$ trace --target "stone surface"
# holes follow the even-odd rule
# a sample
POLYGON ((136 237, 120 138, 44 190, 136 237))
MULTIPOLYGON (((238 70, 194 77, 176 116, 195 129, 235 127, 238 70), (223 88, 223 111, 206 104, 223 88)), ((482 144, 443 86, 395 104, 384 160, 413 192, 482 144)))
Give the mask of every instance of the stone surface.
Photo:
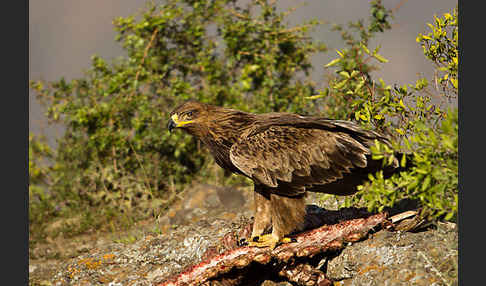
POLYGON ((457 225, 439 223, 437 228, 415 233, 407 232, 391 232, 384 230, 377 232, 366 240, 349 245, 337 256, 328 261, 327 272, 328 277, 339 282, 335 285, 457 285, 458 239, 457 225))
MULTIPOLYGON (((185 191, 178 202, 162 217, 158 221, 139 225, 135 231, 126 235, 135 239, 115 239, 109 236, 94 236, 89 239, 71 239, 61 242, 55 241, 43 247, 32 250, 29 262, 29 279, 31 285, 157 285, 165 279, 202 260, 205 256, 220 253, 223 244, 231 244, 235 237, 224 237, 227 233, 236 231, 248 224, 252 215, 252 192, 250 188, 237 190, 208 185, 196 185, 185 191)), ((319 258, 318 269, 335 281, 335 285, 457 285, 457 225, 439 223, 437 227, 415 233, 380 230, 362 241, 347 244, 344 249, 319 258)), ((266 279, 260 285, 292 285, 285 281, 266 279)), ((317 203, 315 195, 308 197, 308 203, 317 203)), ((328 203, 334 205, 335 200, 328 203)))

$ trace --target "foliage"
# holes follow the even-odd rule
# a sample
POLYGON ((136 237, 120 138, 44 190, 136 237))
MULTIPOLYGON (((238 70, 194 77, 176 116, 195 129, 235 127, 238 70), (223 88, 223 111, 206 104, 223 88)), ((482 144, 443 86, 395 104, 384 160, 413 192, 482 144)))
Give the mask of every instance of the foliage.
MULTIPOLYGON (((372 52, 367 48, 369 40, 378 33, 390 29, 390 25, 387 19, 391 17, 390 13, 381 3, 381 1, 372 1, 370 11, 371 14, 369 26, 365 26, 364 21, 360 19, 355 22, 350 22, 347 30, 341 25, 335 25, 333 29, 340 32, 341 36, 347 46, 339 51, 337 51, 339 58, 333 60, 326 65, 325 68, 336 67, 335 76, 329 80, 329 86, 319 92, 319 94, 313 97, 323 108, 325 114, 332 118, 341 119, 354 119, 355 115, 353 111, 360 109, 366 110, 366 113, 356 113, 357 120, 366 118, 370 121, 375 119, 375 111, 368 109, 374 105, 369 103, 375 99, 369 86, 371 85, 371 72, 378 68, 368 63, 370 60, 374 59, 380 62, 388 61, 378 54, 379 47, 375 48, 372 52)), ((375 126, 379 127, 378 122, 374 122, 375 126)), ((382 116, 375 120, 383 120, 382 116)))
MULTIPOLYGON (((168 113, 177 105, 190 98, 254 112, 287 111, 306 113, 311 104, 303 98, 316 93, 308 75, 312 67, 311 56, 315 53, 325 51, 325 46, 308 37, 309 31, 318 24, 315 20, 291 28, 284 19, 290 11, 278 12, 274 2, 254 1, 245 6, 229 0, 170 0, 160 5, 149 3, 142 15, 116 18, 114 22, 118 40, 128 55, 110 63, 98 56, 93 56, 91 66, 82 78, 67 81, 62 78, 55 82, 34 81, 30 86, 48 109, 47 115, 51 121, 63 123, 67 129, 65 135, 58 142, 57 152, 51 155, 56 168, 50 170, 51 180, 48 185, 51 200, 56 200, 62 214, 92 212, 88 219, 103 222, 122 215, 126 220, 159 212, 171 202, 176 192, 198 175, 215 176, 206 172, 212 161, 193 138, 179 133, 169 134, 166 128, 168 113)), ((46 218, 55 214, 49 209, 46 218)))
POLYGON ((53 211, 54 207, 52 204, 51 197, 46 189, 49 184, 51 179, 49 169, 50 169, 43 160, 52 159, 54 152, 46 143, 44 138, 35 136, 31 133, 29 136, 29 221, 32 223, 41 223, 44 216, 48 213, 53 211))
MULTIPOLYGON (((177 193, 195 178, 202 177, 206 180, 222 177, 212 160, 193 138, 178 132, 171 134, 165 129, 169 111, 188 98, 253 112, 284 111, 315 114, 320 112, 329 117, 356 120, 365 126, 385 132, 394 139, 393 149, 413 153, 414 169, 384 181, 378 173, 364 189, 345 203, 364 201, 372 209, 379 209, 403 198, 419 199, 434 216, 444 214, 450 220, 457 212, 457 114, 443 112, 440 104, 432 103, 437 94, 426 79, 418 79, 416 83, 393 88, 380 79, 376 83, 371 74, 377 67, 370 64, 388 62, 378 52, 381 47, 369 48, 370 38, 390 28, 391 13, 378 1, 371 1, 369 25, 360 20, 349 24, 349 30, 336 25, 347 46, 338 52, 339 58, 330 62, 326 67, 336 69, 327 88, 318 91, 309 77, 313 54, 327 51, 325 45, 310 38, 309 33, 319 22, 312 20, 297 26, 289 26, 285 19, 292 10, 279 12, 274 1, 254 0, 245 6, 234 0, 168 0, 158 6, 150 2, 140 15, 114 19, 116 38, 128 55, 110 63, 96 55, 92 57, 91 66, 82 78, 67 81, 62 78, 54 82, 34 81, 29 85, 48 109, 48 119, 66 125, 66 133, 59 141, 55 152, 33 138, 29 142, 29 213, 31 232, 44 230, 44 224, 54 217, 82 216, 79 225, 66 225, 63 231, 71 234, 101 227, 114 228, 160 212, 171 203, 177 193), (39 164, 42 158, 49 158, 51 163, 43 168, 39 164), (425 140, 433 135, 436 140, 425 140)), ((448 100, 457 93, 457 13, 437 19, 432 33, 418 36, 428 57, 440 66, 442 92, 448 100), (452 38, 446 33, 452 28, 452 38)), ((382 146, 374 150, 374 157, 394 155, 382 146)))
MULTIPOLYGON (((457 95, 457 14, 455 9, 453 14, 446 13, 443 18, 435 17, 436 25, 429 25, 434 32, 417 37, 424 48, 424 55, 436 63, 443 75, 437 80, 442 86, 433 90, 429 90, 429 80, 420 77, 415 83, 392 88, 381 79, 377 83, 371 79, 369 72, 371 68, 367 62, 373 58, 383 63, 388 61, 377 53, 378 47, 371 52, 367 45, 369 38, 362 34, 359 42, 351 40, 346 43, 350 48, 338 52, 340 57, 330 62, 327 67, 337 66, 335 78, 331 80, 328 88, 321 92, 322 100, 332 103, 331 113, 340 116, 351 116, 366 127, 373 127, 389 135, 393 139, 391 148, 379 143, 372 151, 375 159, 383 159, 385 164, 392 163, 398 153, 407 153, 411 158, 408 166, 414 166, 388 179, 384 179, 382 172, 370 177, 370 182, 360 187, 361 191, 354 196, 346 199, 344 205, 349 206, 360 202, 372 210, 382 210, 386 207, 391 207, 400 200, 407 199, 419 201, 422 207, 422 215, 435 219, 443 216, 446 220, 456 219, 457 213, 458 174, 457 123, 457 110, 443 111, 443 105, 457 95), (446 31, 452 29, 448 38, 446 31)), ((404 168, 408 157, 399 156, 399 160, 404 168)), ((366 30, 360 25, 352 24, 351 28, 358 27, 360 31, 366 30)), ((344 32, 343 38, 349 36, 344 32)), ((372 23, 367 30, 371 30, 372 23)))
POLYGON ((420 33, 415 40, 421 44, 425 56, 436 64, 438 70, 443 74, 439 78, 439 82, 443 87, 444 95, 448 94, 449 87, 452 86, 453 90, 457 91, 458 87, 458 24, 457 9, 453 9, 452 13, 445 13, 442 18, 435 16, 434 15, 435 25, 429 23, 427 24, 432 31, 424 35, 420 33))
MULTIPOLYGON (((384 179, 382 172, 370 177, 370 182, 360 187, 361 191, 359 194, 345 203, 354 204, 362 199, 370 209, 380 211, 387 207, 391 207, 402 199, 416 200, 423 206, 421 216, 427 216, 431 219, 442 217, 446 220, 456 220, 458 208, 458 117, 457 110, 449 110, 445 119, 441 121, 441 126, 437 129, 418 123, 415 129, 415 134, 404 140, 407 150, 412 150, 413 167, 407 172, 403 172, 388 179, 384 179)), ((384 144, 373 150, 374 158, 393 158, 391 149, 386 150, 384 144)), ((406 165, 406 156, 400 158, 402 165, 406 165)))

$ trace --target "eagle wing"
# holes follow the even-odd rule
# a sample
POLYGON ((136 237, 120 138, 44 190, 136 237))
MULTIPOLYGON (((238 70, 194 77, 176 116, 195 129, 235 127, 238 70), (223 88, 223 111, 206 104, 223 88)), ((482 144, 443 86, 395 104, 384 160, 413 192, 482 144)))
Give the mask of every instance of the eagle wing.
POLYGON ((355 168, 366 168, 369 154, 369 147, 376 138, 381 138, 378 134, 372 131, 363 130, 351 122, 327 120, 320 118, 301 118, 293 118, 287 123, 260 125, 256 126, 245 135, 235 144, 230 148, 230 160, 238 169, 257 183, 268 187, 276 194, 288 196, 295 196, 303 194, 306 187, 314 187, 328 184, 340 180, 355 168))

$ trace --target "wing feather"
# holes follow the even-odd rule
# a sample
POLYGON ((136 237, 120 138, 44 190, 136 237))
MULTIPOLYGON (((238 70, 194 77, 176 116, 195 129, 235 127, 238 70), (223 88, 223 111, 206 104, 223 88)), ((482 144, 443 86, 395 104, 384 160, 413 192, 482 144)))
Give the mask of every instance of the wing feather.
POLYGON ((326 184, 342 178, 344 173, 349 173, 353 168, 366 166, 366 155, 370 152, 360 141, 345 132, 335 132, 327 130, 278 125, 269 127, 257 133, 247 136, 242 136, 241 140, 230 148, 230 160, 238 169, 257 183, 274 189, 275 193, 283 195, 298 195, 305 191, 303 187, 315 184, 326 184))

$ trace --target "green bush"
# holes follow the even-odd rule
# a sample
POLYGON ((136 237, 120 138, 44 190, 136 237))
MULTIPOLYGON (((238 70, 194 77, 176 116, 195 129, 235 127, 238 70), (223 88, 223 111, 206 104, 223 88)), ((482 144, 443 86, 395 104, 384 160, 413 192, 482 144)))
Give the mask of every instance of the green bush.
POLYGON ((307 33, 319 23, 314 21, 291 27, 284 20, 289 11, 277 12, 275 5, 262 1, 255 1, 244 7, 234 1, 223 0, 209 1, 188 1, 170 0, 159 6, 150 3, 141 15, 115 19, 116 38, 128 55, 109 63, 97 56, 93 56, 91 66, 82 78, 68 82, 63 79, 54 82, 34 81, 30 86, 48 109, 47 115, 51 121, 63 123, 67 129, 65 134, 58 142, 57 152, 53 156, 56 167, 51 170, 52 182, 48 185, 53 200, 60 201, 65 214, 93 212, 100 221, 123 214, 125 218, 136 219, 138 215, 145 216, 160 212, 174 199, 174 194, 195 177, 203 173, 207 177, 216 176, 213 168, 208 168, 212 161, 193 138, 180 133, 169 134, 166 127, 169 112, 177 105, 190 98, 254 112, 287 111, 306 113, 312 105, 305 98, 315 93, 314 85, 309 76, 312 55, 325 50, 325 46, 312 40, 307 33))
POLYGON ((50 168, 47 165, 46 160, 52 159, 54 152, 45 142, 45 138, 36 136, 30 134, 29 137, 29 220, 31 224, 39 225, 43 220, 46 215, 55 211, 55 206, 49 193, 46 188, 51 184, 50 168))
MULTIPOLYGON (((363 204, 373 211, 380 211, 387 207, 391 207, 401 200, 409 200, 418 201, 422 211, 421 215, 433 219, 443 218, 447 220, 455 220, 457 216, 458 176, 458 121, 457 108, 443 111, 445 106, 458 95, 457 84, 457 71, 458 53, 457 8, 451 13, 445 13, 442 18, 435 17, 435 25, 428 24, 433 31, 425 35, 419 34, 416 40, 422 44, 425 56, 433 61, 438 67, 437 79, 438 85, 431 91, 427 79, 419 78, 415 83, 393 88, 380 79, 376 83, 368 72, 374 68, 368 64, 372 58, 384 64, 388 61, 378 54, 378 47, 371 51, 368 47, 370 32, 375 30, 377 19, 372 18, 368 27, 364 27, 361 22, 351 23, 350 28, 361 31, 360 40, 354 40, 347 31, 343 33, 349 47, 338 52, 340 57, 330 62, 326 67, 337 67, 336 75, 330 82, 329 87, 314 97, 328 105, 330 113, 339 117, 352 117, 366 127, 373 127, 392 137, 392 148, 378 144, 372 151, 375 159, 383 159, 385 164, 392 162, 397 152, 410 154, 412 167, 406 172, 402 172, 384 180, 382 172, 370 176, 370 182, 360 187, 361 191, 345 200, 344 206, 363 204)), ((374 11, 380 10, 384 20, 388 12, 381 7, 378 2, 374 2, 374 11)), ((398 159, 404 167, 408 158, 403 156, 398 159)))
MULTIPOLYGON (((417 122, 415 129, 415 134, 404 140, 407 150, 411 150, 413 166, 409 171, 395 175, 388 179, 384 179, 382 173, 378 173, 374 176, 370 176, 370 182, 360 187, 361 191, 354 197, 346 201, 347 206, 357 204, 361 199, 369 209, 381 211, 386 207, 392 207, 400 200, 417 200, 422 208, 421 216, 428 216, 428 220, 442 218, 455 221, 457 217, 458 205, 458 117, 457 110, 449 110, 445 119, 441 121, 441 127, 433 128, 417 122)), ((375 158, 392 158, 383 145, 372 150, 375 158)), ((402 165, 406 165, 406 157, 398 158, 402 161, 402 165)))
MULTIPOLYGON (((335 118, 357 120, 365 126, 379 129, 394 138, 394 148, 414 152, 415 170, 383 182, 378 174, 366 188, 373 188, 365 198, 362 191, 351 200, 366 199, 370 208, 379 209, 403 197, 420 198, 425 206, 438 206, 446 199, 457 197, 457 159, 454 171, 454 160, 457 156, 457 124, 453 113, 447 114, 436 104, 431 104, 431 92, 427 91, 428 81, 420 79, 413 85, 392 88, 380 80, 375 83, 370 73, 378 67, 370 65, 370 59, 382 63, 388 61, 378 54, 379 48, 368 49, 368 41, 377 33, 390 29, 390 12, 378 1, 372 1, 370 22, 367 27, 362 20, 350 24, 349 30, 337 25, 347 46, 340 53, 340 57, 326 66, 337 69, 327 88, 319 91, 308 75, 313 67, 311 56, 326 51, 326 45, 309 37, 309 32, 320 23, 314 20, 292 27, 285 20, 290 11, 278 12, 273 1, 253 1, 243 7, 236 0, 169 0, 159 5, 149 4, 140 15, 114 19, 116 38, 128 55, 109 63, 96 55, 92 57, 91 66, 82 77, 68 82, 62 78, 54 82, 32 81, 30 85, 40 101, 46 105, 48 118, 67 127, 55 151, 35 147, 36 140, 29 140, 30 179, 29 192, 29 211, 31 237, 46 236, 44 224, 56 217, 82 217, 78 225, 66 225, 64 233, 74 234, 92 229, 130 225, 136 220, 161 213, 173 200, 176 194, 195 178, 222 179, 222 174, 193 138, 178 132, 170 134, 166 128, 168 114, 175 106, 190 98, 252 112, 286 111, 304 114, 319 114, 335 118), (379 184, 401 189, 407 188, 405 182, 418 184, 415 188, 408 187, 409 192, 399 192, 393 200, 379 184), (431 132, 436 134, 436 143, 422 141, 420 136, 431 132), (43 158, 49 158, 51 163, 43 168, 37 163, 43 158), (450 170, 439 175, 440 165, 450 170)), ((443 32, 433 32, 438 34, 421 36, 420 40, 431 53, 427 56, 442 65, 442 91, 457 90, 457 65, 450 65, 454 60, 454 47, 443 32)), ((456 13, 440 23, 442 31, 451 27, 456 13)), ((451 206, 443 204, 436 213, 446 210, 448 220, 451 206)), ((375 150, 375 156, 386 156, 381 153, 383 149, 375 150)))

